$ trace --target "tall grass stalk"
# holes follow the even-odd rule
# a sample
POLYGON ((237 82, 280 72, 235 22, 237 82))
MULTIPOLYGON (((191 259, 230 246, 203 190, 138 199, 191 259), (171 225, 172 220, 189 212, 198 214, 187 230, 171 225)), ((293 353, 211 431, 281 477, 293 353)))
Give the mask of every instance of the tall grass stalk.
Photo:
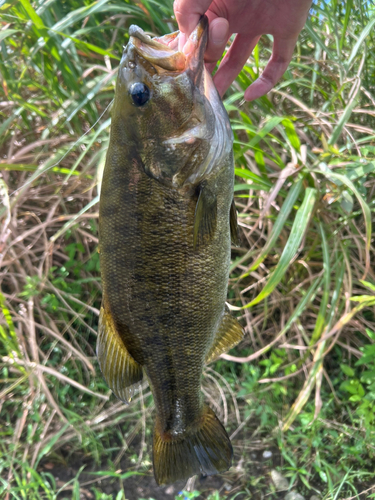
MULTIPOLYGON (((375 399, 373 351, 375 336, 375 258, 373 232, 375 205, 375 9, 370 1, 315 1, 287 73, 271 93, 250 104, 243 101, 244 89, 259 76, 271 53, 271 39, 264 36, 224 99, 234 133, 236 179, 235 192, 241 236, 240 248, 233 248, 228 303, 247 330, 244 342, 205 372, 203 393, 232 431, 236 465, 225 481, 242 483, 241 498, 260 498, 274 489, 265 468, 262 480, 254 478, 249 449, 278 445, 280 456, 287 462, 282 472, 290 478, 290 487, 317 488, 326 500, 361 492, 350 468, 371 471, 374 457, 375 399)), ((0 389, 0 496, 15 498, 79 498, 87 489, 94 498, 107 498, 98 488, 102 477, 126 483, 115 493, 121 499, 134 472, 150 472, 150 416, 154 404, 147 388, 127 407, 113 399, 99 372, 95 356, 96 333, 101 297, 97 243, 98 198, 109 134, 111 105, 119 60, 130 24, 135 23, 153 35, 175 30, 171 1, 92 0, 59 2, 22 0, 0 5, 1 18, 0 159, 0 251, 1 273, 0 362, 2 385, 0 389), (52 472, 55 463, 73 464, 76 453, 87 466, 76 468, 72 478, 60 484, 52 472), (102 468, 94 478, 87 473, 102 468)))

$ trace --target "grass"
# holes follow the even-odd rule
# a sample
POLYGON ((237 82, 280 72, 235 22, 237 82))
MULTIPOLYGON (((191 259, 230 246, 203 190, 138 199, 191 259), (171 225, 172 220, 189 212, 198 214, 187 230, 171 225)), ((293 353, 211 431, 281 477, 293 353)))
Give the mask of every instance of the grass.
MULTIPOLYGON (((169 498, 195 498, 217 499, 278 498, 275 470, 287 480, 288 488, 326 500, 373 498, 375 411, 375 285, 373 227, 375 207, 375 38, 375 10, 371 2, 351 1, 315 2, 287 74, 270 94, 250 104, 243 101, 244 89, 260 74, 271 52, 271 40, 265 36, 224 99, 235 136, 236 202, 241 230, 241 247, 233 249, 228 302, 247 330, 244 342, 205 371, 203 392, 231 433, 235 451, 235 466, 218 482, 188 483, 189 492, 170 491, 169 498)), ((90 1, 40 2, 20 1, 1 4, 0 69, 2 80, 1 92, 0 233, 1 286, 0 349, 0 496, 8 499, 101 499, 167 498, 168 493, 153 490, 150 457, 153 402, 147 387, 128 408, 114 398, 101 378, 95 356, 95 338, 101 297, 97 248, 98 194, 108 141, 110 113, 118 62, 131 22, 153 33, 165 33, 175 29, 171 2, 90 1)))

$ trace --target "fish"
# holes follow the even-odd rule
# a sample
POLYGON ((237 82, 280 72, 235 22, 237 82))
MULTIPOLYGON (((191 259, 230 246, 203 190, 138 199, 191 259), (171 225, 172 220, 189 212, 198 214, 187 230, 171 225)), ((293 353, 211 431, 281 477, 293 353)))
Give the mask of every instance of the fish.
POLYGON ((236 345, 243 337, 243 330, 226 305, 231 246, 238 241, 237 215, 233 199, 234 171, 232 143, 233 137, 228 116, 211 78, 204 65, 204 55, 208 34, 208 19, 204 16, 190 36, 184 50, 179 50, 179 32, 152 38, 136 25, 129 27, 129 39, 120 61, 113 105, 110 138, 101 187, 99 215, 99 250, 103 295, 98 327, 97 354, 102 375, 114 394, 128 404, 143 382, 148 382, 154 399, 156 412, 153 440, 153 469, 156 483, 163 486, 198 474, 210 475, 226 471, 231 466, 233 451, 227 432, 214 412, 203 400, 201 392, 202 373, 205 365, 236 345))

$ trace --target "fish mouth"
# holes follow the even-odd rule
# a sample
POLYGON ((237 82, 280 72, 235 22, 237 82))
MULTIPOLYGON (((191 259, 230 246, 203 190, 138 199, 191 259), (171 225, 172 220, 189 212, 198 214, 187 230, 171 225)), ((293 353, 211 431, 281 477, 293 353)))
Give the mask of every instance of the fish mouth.
POLYGON ((194 70, 202 59, 207 42, 208 34, 208 20, 206 16, 202 16, 197 26, 188 39, 183 52, 179 48, 179 44, 181 33, 179 31, 160 37, 156 37, 152 38, 148 35, 139 27, 135 25, 131 25, 129 29, 130 40, 129 41, 134 47, 136 52, 155 67, 159 73, 164 71, 173 72, 182 72, 189 68, 194 70))

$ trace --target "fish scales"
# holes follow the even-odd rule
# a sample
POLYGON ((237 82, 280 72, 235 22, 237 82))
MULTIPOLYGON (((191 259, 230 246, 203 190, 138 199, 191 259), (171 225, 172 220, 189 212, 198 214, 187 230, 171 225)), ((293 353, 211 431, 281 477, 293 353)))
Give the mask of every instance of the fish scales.
POLYGON ((194 50, 185 59, 185 72, 169 71, 181 53, 166 46, 163 51, 176 59, 160 63, 170 69, 159 68, 156 48, 149 56, 154 42, 162 46, 161 39, 149 39, 138 27, 133 27, 132 37, 120 64, 112 121, 111 135, 101 189, 99 227, 103 303, 100 318, 97 352, 104 378, 117 396, 127 403, 146 375, 155 401, 156 421, 154 433, 154 472, 158 484, 166 484, 198 473, 211 474, 225 470, 230 466, 232 451, 226 432, 212 410, 203 403, 200 389, 203 369, 206 362, 237 343, 242 336, 242 330, 225 308, 230 259, 231 230, 230 226, 233 195, 233 157, 227 117, 212 83, 208 90, 203 65, 203 55, 207 34, 207 20, 203 18, 191 38, 194 50), (214 111, 206 95, 216 98, 218 108, 214 111), (215 136, 230 143, 224 147, 215 144, 215 136), (221 122, 213 116, 219 112, 221 122))
MULTIPOLYGON (((124 324, 131 334, 125 339, 126 347, 133 358, 143 365, 154 389, 156 407, 165 408, 173 404, 160 388, 164 386, 164 379, 174 378, 177 391, 172 400, 183 399, 183 394, 187 394, 194 389, 194 399, 199 398, 202 366, 222 315, 225 299, 229 265, 228 250, 230 246, 228 204, 224 196, 218 196, 218 230, 212 241, 199 252, 193 250, 193 232, 196 197, 185 198, 177 192, 169 193, 166 188, 140 171, 127 171, 120 162, 118 168, 107 169, 103 179, 102 192, 100 232, 100 253, 104 295, 112 298, 110 309, 114 320, 121 332, 124 324), (112 210, 106 215, 106 199, 121 199, 121 209, 116 212, 112 210), (193 388, 186 383, 192 376, 193 388), (157 347, 158 351, 149 350, 151 345, 157 347), (111 178, 118 179, 116 188, 111 178), (118 169, 129 174, 122 176, 118 169), (132 181, 138 176, 137 183, 132 185, 132 181), (169 370, 176 365, 180 370, 169 370), (161 366, 167 368, 160 371, 161 366), (176 376, 181 372, 182 377, 176 376)), ((224 169, 220 186, 231 181, 224 169)), ((163 415, 169 412, 163 409, 163 415)))

